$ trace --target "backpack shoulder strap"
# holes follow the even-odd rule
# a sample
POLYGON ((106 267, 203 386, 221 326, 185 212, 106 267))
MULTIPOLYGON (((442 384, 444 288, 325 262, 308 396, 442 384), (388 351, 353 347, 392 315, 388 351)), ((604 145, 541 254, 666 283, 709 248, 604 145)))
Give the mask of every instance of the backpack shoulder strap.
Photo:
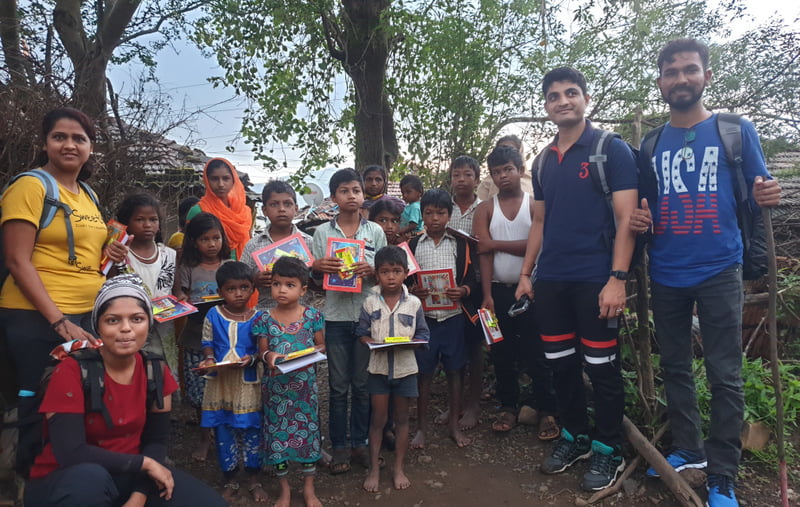
POLYGON ((656 146, 665 125, 663 124, 649 131, 642 140, 639 154, 642 159, 646 161, 652 171, 652 159, 656 146))
POLYGON ((551 149, 555 144, 555 142, 551 142, 543 148, 541 152, 535 156, 532 166, 533 171, 532 177, 536 179, 539 187, 542 187, 542 173, 548 156, 551 149))
POLYGON ((40 168, 38 168, 18 174, 11 179, 6 188, 22 177, 33 177, 39 180, 45 189, 45 195, 43 208, 39 223, 39 231, 50 225, 55 215, 60 204, 60 194, 57 182, 53 176, 49 173, 40 168))
POLYGON ((716 124, 727 159, 734 172, 734 182, 737 201, 742 202, 748 198, 748 193, 743 171, 743 160, 742 156, 743 148, 741 122, 741 116, 733 113, 718 113, 716 124))
POLYGON ((78 182, 81 187, 87 194, 99 210, 100 208, 99 199, 97 195, 91 187, 85 181, 79 180, 78 182))
POLYGON ((78 363, 80 368, 82 385, 86 402, 85 410, 88 412, 100 412, 105 420, 107 427, 112 428, 114 425, 110 414, 103 400, 105 387, 104 376, 105 371, 103 365, 102 358, 97 350, 91 349, 87 350, 83 350, 70 354, 78 363))
POLYGON ((416 254, 416 248, 417 248, 420 236, 419 235, 409 240, 408 245, 409 243, 409 247, 413 254, 416 254))
POLYGON ((163 397, 164 399, 164 369, 165 361, 163 357, 142 350, 140 351, 145 367, 147 378, 147 410, 149 411, 154 402, 159 409, 164 409, 163 397))
POLYGON ((622 138, 617 133, 606 130, 596 129, 590 148, 589 163, 589 171, 596 187, 600 193, 602 193, 606 201, 616 228, 616 216, 614 212, 612 192, 609 186, 605 167, 608 160, 607 154, 610 143, 616 138, 622 138))

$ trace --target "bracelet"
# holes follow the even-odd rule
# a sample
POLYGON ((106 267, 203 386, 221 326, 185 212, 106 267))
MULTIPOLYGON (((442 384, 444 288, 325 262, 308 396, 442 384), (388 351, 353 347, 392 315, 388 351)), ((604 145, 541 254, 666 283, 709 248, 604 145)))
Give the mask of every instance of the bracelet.
POLYGON ((529 278, 531 277, 532 273, 522 273, 521 272, 520 277, 524 277, 529 278))
POLYGON ((267 357, 270 352, 272 352, 269 350, 267 350, 263 352, 261 358, 264 363, 268 363, 267 357))
POLYGON ((65 323, 68 319, 66 316, 62 316, 61 318, 54 322, 50 324, 50 325, 53 330, 57 330, 58 327, 65 323))

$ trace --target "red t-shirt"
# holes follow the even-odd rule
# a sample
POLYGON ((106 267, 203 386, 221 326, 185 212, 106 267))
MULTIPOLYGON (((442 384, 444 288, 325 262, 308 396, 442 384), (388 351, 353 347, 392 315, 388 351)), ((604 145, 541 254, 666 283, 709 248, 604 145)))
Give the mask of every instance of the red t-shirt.
MULTIPOLYGON (((136 354, 136 364, 132 383, 128 385, 118 384, 105 372, 104 402, 115 426, 108 428, 101 412, 93 412, 85 414, 85 430, 87 443, 110 451, 129 454, 140 454, 141 437, 146 420, 146 402, 147 378, 143 362, 140 354, 136 354)), ((81 383, 80 367, 74 358, 66 358, 60 362, 53 372, 39 410, 41 414, 52 413, 84 413, 85 397, 81 383)), ((42 452, 36 459, 30 473, 31 479, 43 477, 60 467, 52 451, 52 444, 48 442, 42 452)), ((179 388, 165 363, 164 370, 164 397, 171 394, 179 388)))

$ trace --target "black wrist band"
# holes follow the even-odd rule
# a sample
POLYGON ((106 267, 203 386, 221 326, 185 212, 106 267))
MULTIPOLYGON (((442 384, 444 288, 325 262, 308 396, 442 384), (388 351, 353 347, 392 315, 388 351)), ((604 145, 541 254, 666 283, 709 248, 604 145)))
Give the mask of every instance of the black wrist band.
POLYGON ((57 330, 58 327, 65 323, 68 319, 66 316, 62 316, 61 318, 54 322, 50 324, 50 325, 53 330, 57 330))

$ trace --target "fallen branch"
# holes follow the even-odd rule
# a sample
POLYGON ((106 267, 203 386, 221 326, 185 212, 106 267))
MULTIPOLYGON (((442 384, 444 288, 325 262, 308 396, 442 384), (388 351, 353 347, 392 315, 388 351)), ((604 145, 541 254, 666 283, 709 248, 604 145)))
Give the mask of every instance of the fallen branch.
POLYGON ((623 415, 623 429, 629 441, 645 461, 656 470, 660 477, 662 482, 673 494, 682 505, 688 507, 701 507, 705 505, 685 480, 674 469, 659 452, 627 417, 623 415))

